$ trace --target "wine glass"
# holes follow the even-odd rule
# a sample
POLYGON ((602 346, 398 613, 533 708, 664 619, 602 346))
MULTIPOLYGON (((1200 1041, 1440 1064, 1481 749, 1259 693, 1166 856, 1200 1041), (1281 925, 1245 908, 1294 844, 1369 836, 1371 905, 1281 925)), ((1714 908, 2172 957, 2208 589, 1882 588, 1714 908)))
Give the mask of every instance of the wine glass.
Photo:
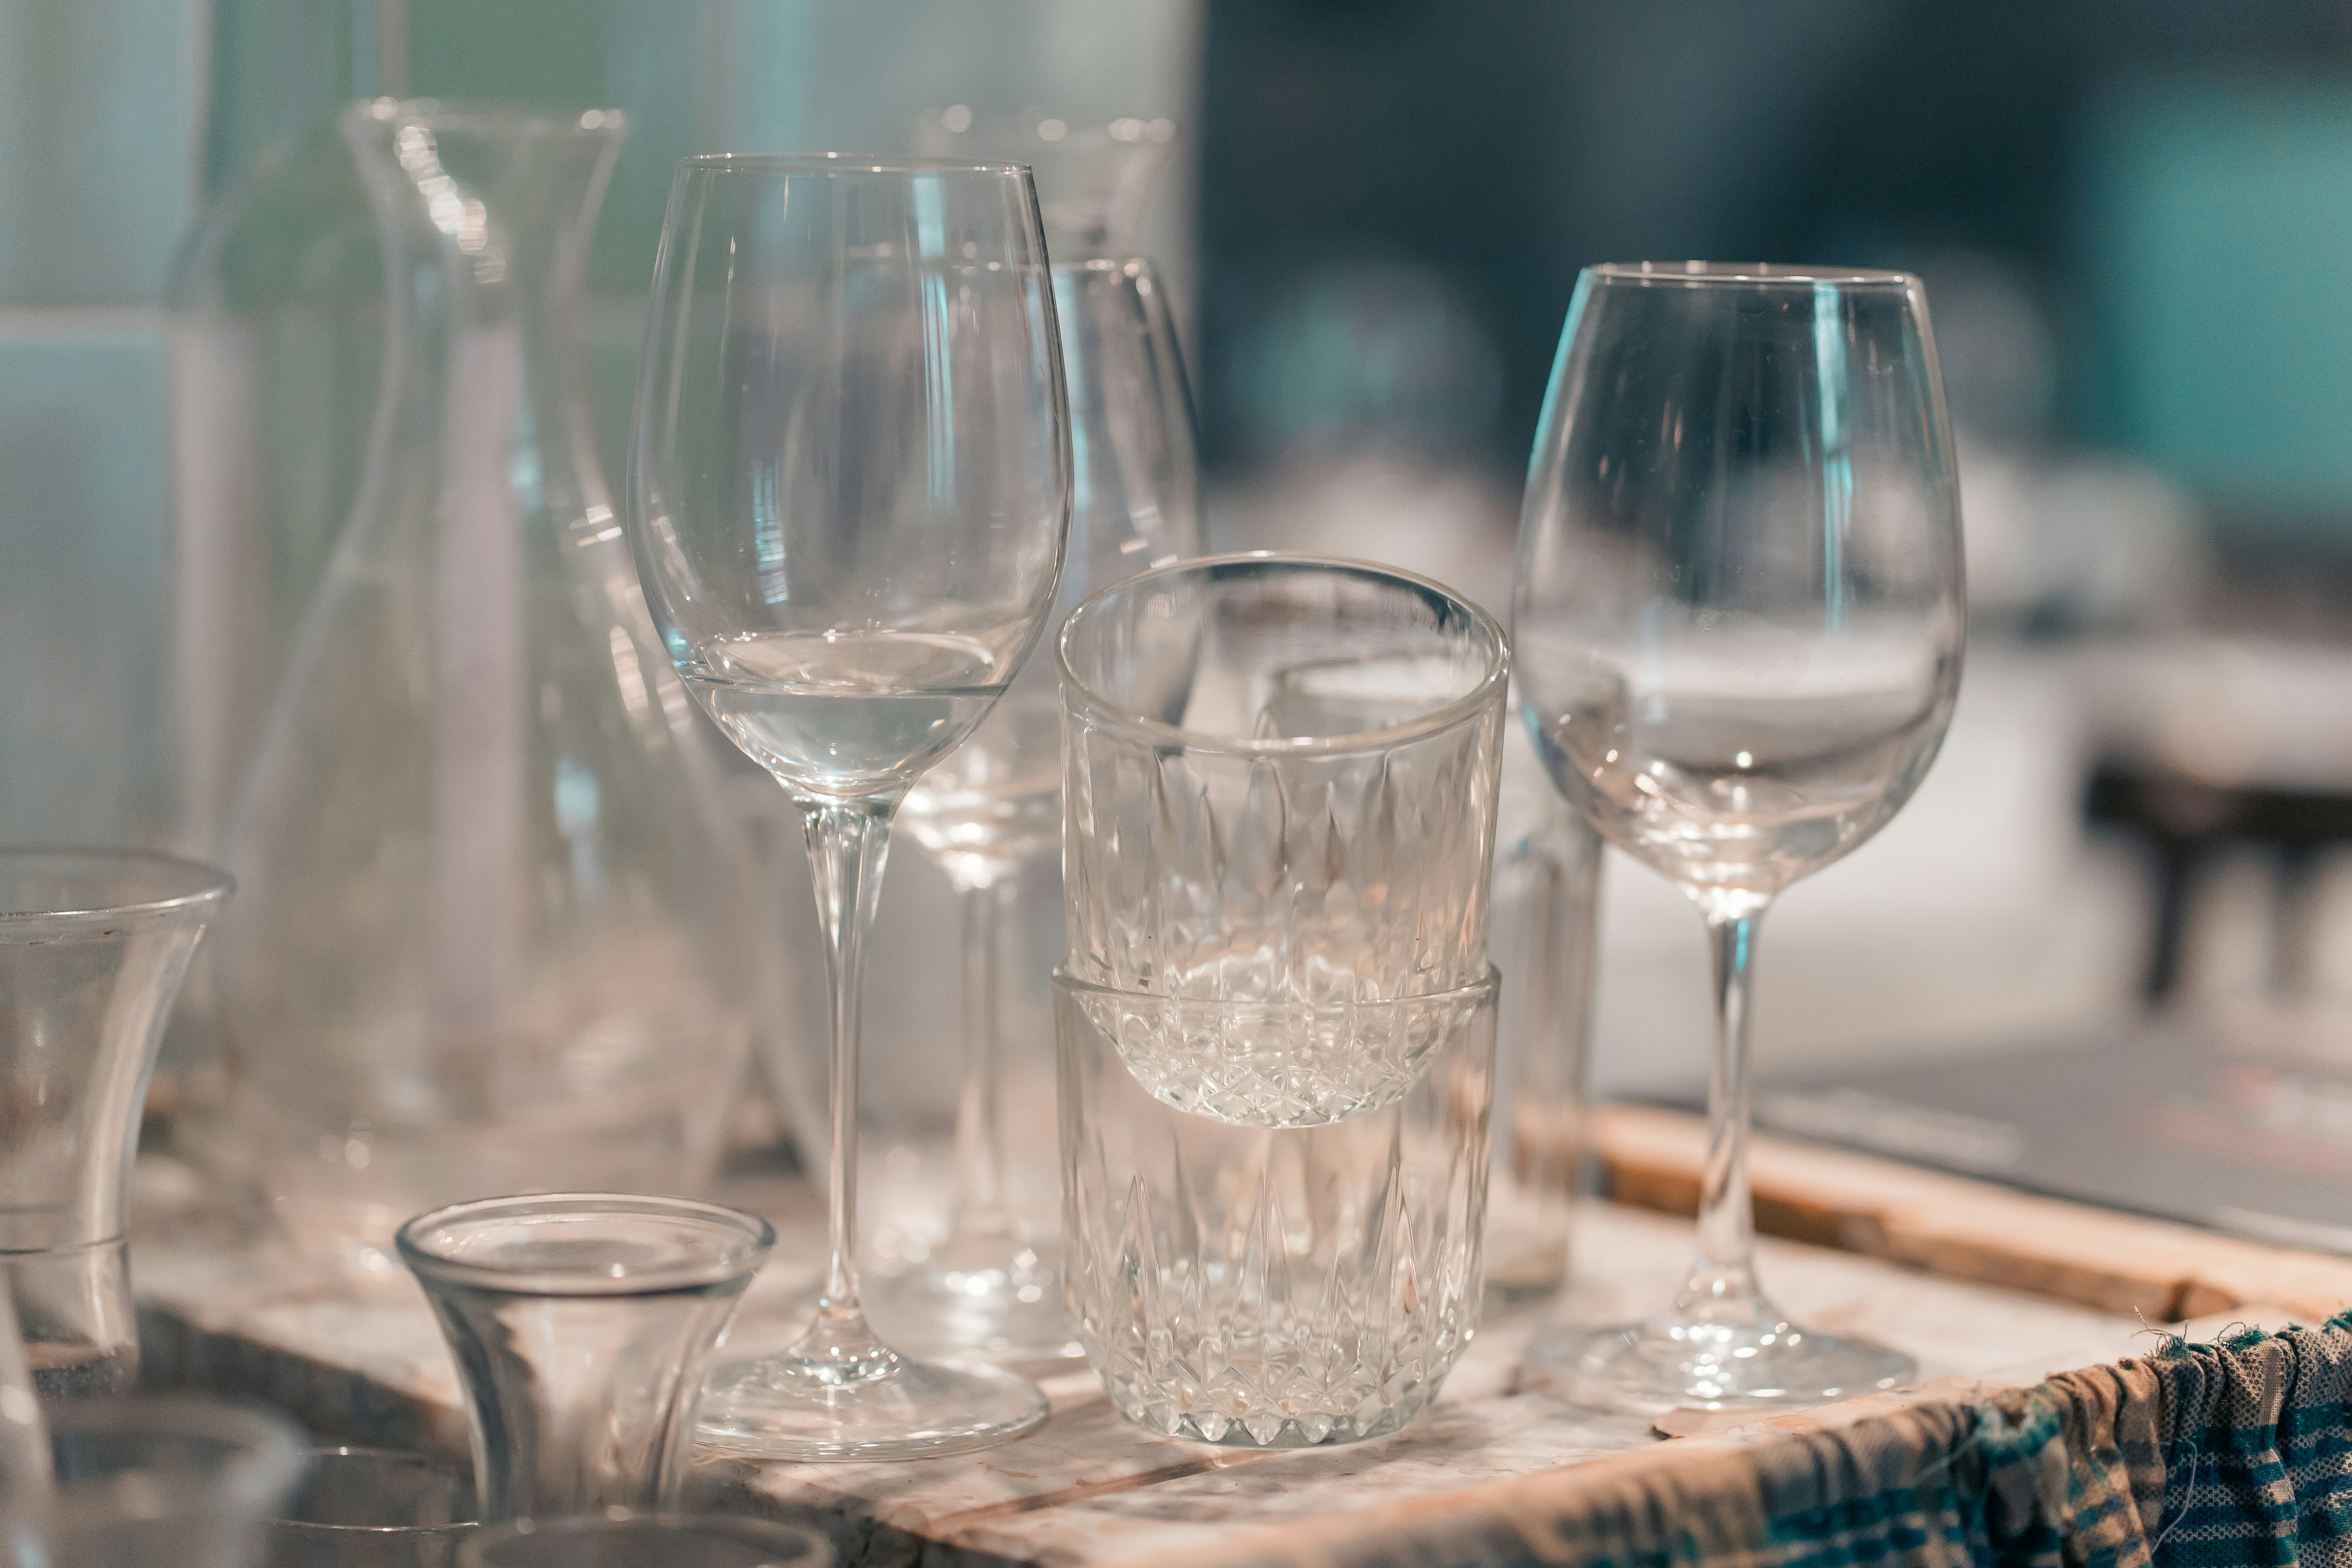
MULTIPOLYGON (((1009 1059, 1000 980, 1008 973, 1003 941, 1034 884, 1030 866, 1061 851, 1061 700, 1050 659, 1036 658, 972 737, 927 774, 907 797, 900 819, 957 891, 961 941, 962 1049, 954 1129, 955 1196, 948 1237, 919 1263, 871 1281, 867 1292, 877 1321, 918 1348, 970 1351, 1012 1359, 1044 1360, 1078 1353, 1064 1309, 1057 1239, 1028 1234, 1013 1206, 1002 1103, 1009 1077, 1021 1072, 1050 1108, 1054 1068, 1050 1043, 1021 1063, 1009 1059)), ((1149 259, 1055 265, 1053 277, 1068 393, 1076 482, 1067 557, 1052 619, 1056 625, 1088 595, 1132 574, 1201 552, 1196 447, 1190 396, 1163 283, 1149 259)))
POLYGON ((923 1363, 892 1352, 866 1325, 854 1264, 858 1006, 863 947, 876 906, 893 813, 917 778, 986 719, 1038 637, 1055 597, 1071 509, 1071 452, 1055 306, 1034 191, 1025 167, 829 155, 693 157, 680 165, 669 203, 636 401, 627 520, 651 607, 686 687, 738 746, 781 781, 803 816, 831 992, 829 1261, 813 1326, 790 1352, 719 1373, 704 1406, 704 1436, 740 1451, 798 1459, 880 1459, 961 1451, 1019 1436, 1045 1419, 1045 1399, 1033 1384, 986 1365, 923 1363))
POLYGON ((1524 718, 1556 784, 1606 838, 1674 880, 1701 909, 1712 944, 1717 1026, 1709 1070, 1709 1131, 1694 1271, 1670 1307, 1642 1322, 1542 1342, 1529 1352, 1580 1398, 1635 1409, 1803 1405, 1896 1385, 1915 1371, 1906 1355, 1791 1326, 1757 1285, 1748 1177, 1749 976, 1759 919, 1782 888, 1854 850, 1912 795, 1942 742, 1960 678, 1964 616, 1959 504, 1948 424, 1922 285, 1906 274, 1693 262, 1589 268, 1576 287, 1535 447, 1523 519, 1513 626, 1524 718))

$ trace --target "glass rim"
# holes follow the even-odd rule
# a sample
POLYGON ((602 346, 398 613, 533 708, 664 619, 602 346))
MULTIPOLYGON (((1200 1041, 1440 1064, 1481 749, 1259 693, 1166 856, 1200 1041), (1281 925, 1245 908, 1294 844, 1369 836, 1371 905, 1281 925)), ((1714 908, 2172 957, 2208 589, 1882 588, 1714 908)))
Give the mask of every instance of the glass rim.
POLYGON ((641 1511, 615 1506, 596 1513, 539 1519, 526 1517, 482 1526, 460 1548, 460 1568, 481 1568, 490 1552, 503 1542, 541 1537, 573 1536, 635 1526, 690 1531, 716 1529, 767 1536, 764 1545, 792 1544, 796 1550, 817 1549, 813 1562, 826 1563, 834 1560, 830 1540, 814 1528, 756 1515, 660 1510, 641 1511))
MULTIPOLYGON (((273 1505, 297 1483, 310 1463, 310 1449, 283 1418, 251 1405, 174 1395, 136 1395, 43 1402, 51 1443, 65 1436, 154 1436, 214 1442, 227 1450, 206 1483, 205 1504, 252 1512, 273 1505)), ((114 1487, 94 1480, 87 1486, 65 1479, 58 1483, 58 1502, 60 1517, 77 1528, 119 1517, 114 1487), (105 1519, 86 1519, 93 1504, 105 1519)))
POLYGON ((1761 262, 1714 262, 1693 259, 1679 261, 1642 261, 1594 264, 1584 270, 1596 280, 1654 286, 1663 285, 1811 289, 1824 285, 1843 289, 1888 289, 1905 292, 1921 287, 1917 276, 1898 270, 1761 262))
POLYGON ((1454 1004, 1483 1005, 1497 993, 1501 979, 1499 968, 1489 961, 1479 978, 1451 989, 1359 1001, 1318 1003, 1287 998, 1258 999, 1190 997, 1163 992, 1138 991, 1103 984, 1071 973, 1066 964, 1056 965, 1050 977, 1055 990, 1167 1005, 1261 1014, 1279 1013, 1307 1016, 1424 1008, 1454 1004))
POLYGON ((509 100, 383 97, 352 102, 344 111, 346 120, 356 123, 419 124, 439 131, 489 130, 564 135, 614 135, 627 131, 628 114, 619 108, 594 108, 575 111, 541 108, 509 100))
POLYGON ((656 1295, 709 1286, 740 1276, 747 1279, 763 1265, 776 1240, 774 1226, 765 1218, 735 1207, 689 1198, 614 1193, 551 1193, 478 1198, 439 1207, 410 1218, 394 1234, 395 1247, 404 1263, 420 1277, 433 1281, 529 1296, 595 1298, 656 1295), (471 1221, 569 1214, 632 1215, 698 1223, 738 1234, 745 1245, 723 1257, 706 1261, 675 1264, 621 1274, 476 1262, 431 1249, 425 1238, 434 1230, 471 1221))
POLYGON ((13 868, 51 860, 88 874, 142 868, 176 878, 185 884, 182 890, 113 903, 89 903, 36 909, 9 908, 14 900, 0 897, 0 942, 21 937, 29 927, 70 931, 215 909, 235 890, 235 878, 219 867, 157 851, 117 847, 25 846, 0 847, 0 880, 13 868))
MULTIPOLYGON (((310 1451, 310 1472, 316 1479, 325 1459, 361 1459, 388 1468, 431 1470, 461 1481, 470 1500, 475 1485, 469 1468, 431 1454, 365 1445, 331 1444, 313 1447, 310 1451)), ((268 1521, 268 1528, 274 1531, 314 1533, 323 1538, 423 1538, 467 1533, 481 1527, 481 1520, 453 1521, 438 1524, 357 1524, 279 1517, 268 1521)))
POLYGON ((1245 756, 1318 756, 1389 749, 1455 727, 1507 690, 1511 669, 1508 633, 1492 614, 1448 585, 1402 568, 1350 557, 1260 550, 1186 558, 1139 572, 1105 586, 1084 600, 1066 616, 1054 639, 1056 671, 1063 693, 1115 730, 1182 745, 1188 750, 1245 756), (1070 665, 1071 630, 1114 595, 1131 591, 1152 579, 1205 571, 1219 572, 1244 566, 1325 569, 1347 574, 1385 579, 1432 594, 1461 607, 1487 636, 1494 652, 1483 678, 1469 691, 1409 721, 1380 729, 1327 736, 1254 738, 1215 735, 1139 715, 1107 699, 1079 679, 1070 665))
POLYGON ((848 151, 824 151, 805 153, 716 153, 688 155, 678 161, 678 174, 740 173, 841 174, 978 174, 1000 178, 1007 176, 1032 177, 1031 165, 1020 162, 961 159, 848 151))

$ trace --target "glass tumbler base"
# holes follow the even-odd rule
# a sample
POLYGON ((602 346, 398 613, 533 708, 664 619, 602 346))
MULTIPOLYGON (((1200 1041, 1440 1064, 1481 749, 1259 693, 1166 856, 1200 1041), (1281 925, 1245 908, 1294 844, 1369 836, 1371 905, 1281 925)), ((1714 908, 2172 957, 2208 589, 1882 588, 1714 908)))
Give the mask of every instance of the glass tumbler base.
POLYGON ((1024 1436, 1043 1425, 1049 1410, 1045 1394, 1027 1380, 983 1363, 924 1363, 885 1351, 866 1375, 836 1382, 833 1364, 789 1354, 719 1368, 706 1386, 698 1431, 703 1441, 730 1452, 799 1461, 868 1461, 942 1456, 991 1447, 1024 1436))
POLYGON ((1768 1314, 1761 1321, 1721 1323, 1666 1313, 1644 1321, 1541 1339, 1529 1347, 1525 1360, 1556 1392, 1580 1403, 1646 1415, 1681 1408, 1769 1411, 1817 1405, 1904 1385, 1915 1378, 1917 1364, 1908 1355, 1865 1342, 1842 1339, 1798 1329, 1768 1314))
POLYGON ((887 1341, 922 1352, 1020 1362, 1073 1359, 1084 1354, 1069 1329, 1063 1309, 1063 1284, 1059 1269, 1025 1249, 1015 1254, 1008 1245, 1003 1258, 991 1261, 956 1260, 911 1268, 866 1281, 863 1293, 867 1310, 887 1341))

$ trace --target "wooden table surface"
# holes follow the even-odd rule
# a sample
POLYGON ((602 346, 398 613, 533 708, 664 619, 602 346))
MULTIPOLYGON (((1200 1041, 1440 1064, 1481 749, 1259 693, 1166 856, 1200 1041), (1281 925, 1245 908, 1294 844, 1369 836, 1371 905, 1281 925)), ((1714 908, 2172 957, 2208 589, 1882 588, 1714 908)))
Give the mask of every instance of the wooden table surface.
MULTIPOLYGON (((1038 1435, 976 1455, 887 1465, 761 1465, 705 1454, 694 1479, 702 1501, 815 1521, 852 1563, 1192 1564, 1255 1560, 1340 1564, 1387 1550, 1402 1523, 1451 1510, 1525 1507, 1591 1476, 1853 1418, 1907 1396, 1889 1395, 1743 1426, 1717 1417, 1663 1422, 1685 1436, 1665 1441, 1649 1421, 1569 1404, 1519 1371, 1521 1347, 1556 1322, 1612 1321, 1659 1305, 1677 1283, 1690 1254, 1685 1221, 1598 1201, 1581 1214, 1572 1288, 1546 1307, 1491 1314, 1433 1409, 1403 1433, 1360 1446, 1266 1453, 1151 1437, 1118 1419, 1081 1363, 1045 1378, 1055 1414, 1038 1435)), ((1765 1220, 1860 1250, 1768 1239, 1761 1260, 1769 1288, 1802 1321, 1893 1343, 1917 1357, 1931 1394, 2031 1383, 2053 1373, 2145 1350, 2155 1324, 2210 1310, 2219 1321, 2315 1318, 2352 1299, 2352 1263, 2265 1248, 1847 1156, 1759 1142, 1756 1170, 1765 1220)), ((147 1235, 134 1249, 152 1372, 159 1380, 241 1391, 279 1403, 325 1435, 464 1452, 452 1369, 421 1298, 405 1279, 357 1284, 270 1247, 233 1249, 147 1235)), ((774 1186, 730 1194, 776 1217, 783 1242, 747 1300, 730 1350, 754 1354, 787 1342, 821 1258, 816 1215, 805 1192, 774 1186)), ((1696 1131, 1684 1119, 1636 1110, 1604 1117, 1598 1136, 1615 1190, 1672 1205, 1696 1154, 1696 1131)))

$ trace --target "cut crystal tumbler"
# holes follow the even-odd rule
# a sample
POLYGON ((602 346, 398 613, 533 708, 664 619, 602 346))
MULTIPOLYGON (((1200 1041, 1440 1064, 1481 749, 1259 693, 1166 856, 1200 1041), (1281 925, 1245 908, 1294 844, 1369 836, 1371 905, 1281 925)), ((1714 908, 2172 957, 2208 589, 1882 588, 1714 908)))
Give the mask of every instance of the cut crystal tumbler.
POLYGON ((1496 988, 1485 952, 1508 657, 1493 617, 1431 582, 1361 563, 1255 554, 1182 563, 1131 577, 1083 604, 1063 630, 1066 905, 1071 948, 1056 996, 1067 1302, 1081 1342, 1123 1414, 1159 1433, 1245 1446, 1293 1446, 1360 1439, 1395 1429, 1428 1403, 1475 1325, 1480 1304, 1496 988))
POLYGON ((147 1084, 170 1005, 203 932, 228 898, 232 880, 217 868, 133 851, 0 850, 0 1267, 22 1331, 35 1390, 46 1397, 123 1392, 136 1380, 138 1346, 126 1252, 127 1186, 147 1084))
MULTIPOLYGON (((1108 988, 1201 999, 1339 1005, 1457 991, 1483 979, 1507 665, 1504 632, 1487 613, 1424 579, 1368 563, 1256 553, 1207 558, 1141 573, 1096 595, 1073 613, 1062 632, 1066 902, 1073 976, 1108 988)), ((1168 1062, 1168 1072, 1199 1071, 1202 1094, 1233 1101, 1221 1112, 1279 1121, 1328 1119, 1401 1088, 1417 1064, 1394 1047, 1261 1077, 1243 1063, 1168 1062)))
POLYGON ((1064 976, 1056 978, 1067 1308, 1088 1358, 1123 1416, 1160 1435, 1246 1447, 1295 1447, 1370 1438, 1401 1427, 1433 1399, 1479 1321, 1496 987, 1493 974, 1462 990, 1395 1001, 1327 1005, 1195 1001, 1106 990, 1064 976), (1234 1061, 1298 1053, 1299 1045, 1388 1058, 1404 1046, 1416 1060, 1376 1101, 1309 1120, 1243 1120, 1215 1112, 1159 1069, 1171 1038, 1234 1061))
POLYGON ((675 1499, 687 1469, 705 1373, 747 1286, 774 1244, 772 1226, 748 1213, 688 1200, 607 1194, 480 1200, 419 1215, 400 1229, 396 1244, 434 1308, 460 1373, 472 1438, 484 1521, 665 1507, 675 1499))

